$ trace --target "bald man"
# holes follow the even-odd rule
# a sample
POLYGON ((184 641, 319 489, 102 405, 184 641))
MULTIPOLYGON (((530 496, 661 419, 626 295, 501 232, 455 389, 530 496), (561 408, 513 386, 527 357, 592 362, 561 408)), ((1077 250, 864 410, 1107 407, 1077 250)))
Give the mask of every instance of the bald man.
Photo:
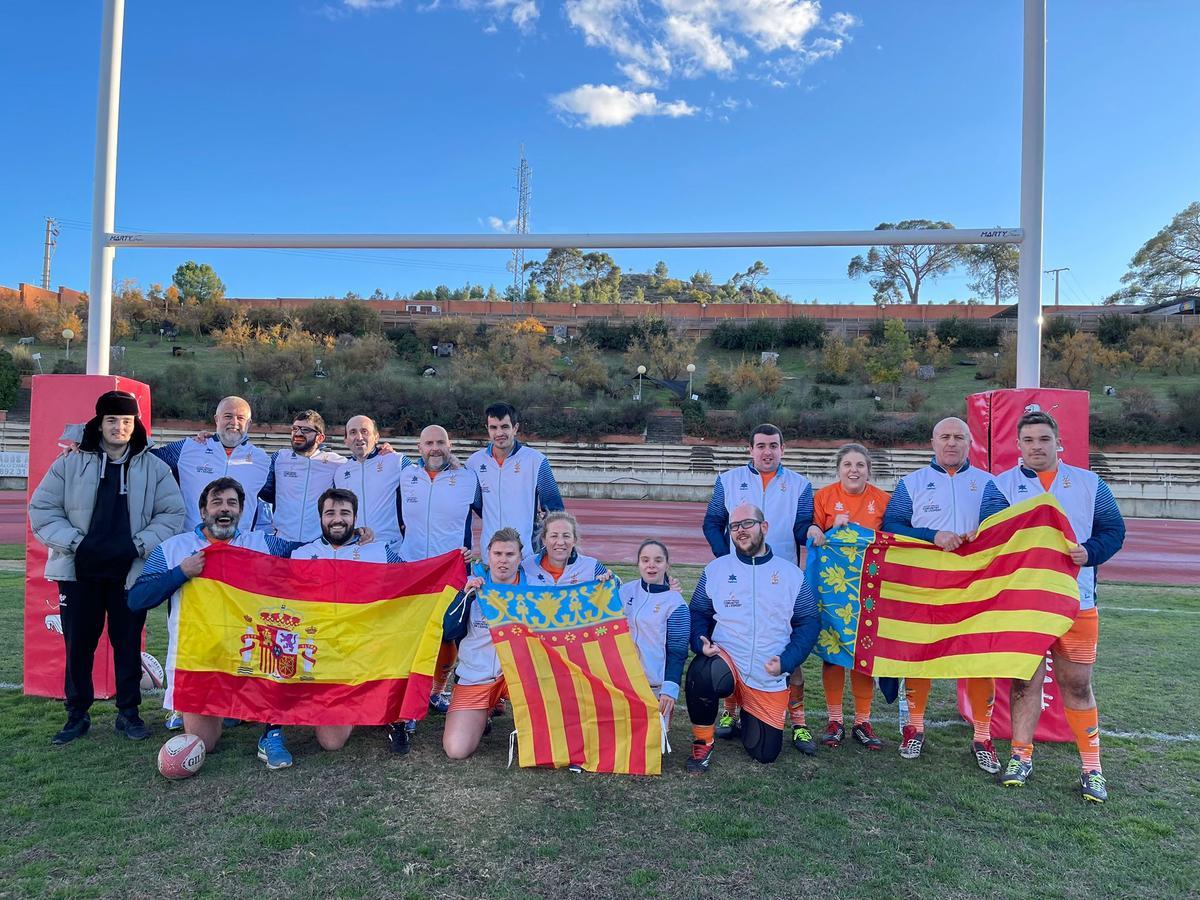
POLYGON ((399 488, 403 470, 413 463, 408 457, 399 453, 385 453, 379 444, 377 424, 366 415, 357 415, 347 420, 345 442, 352 458, 339 468, 335 477, 335 486, 353 492, 358 500, 358 526, 370 528, 374 534, 374 540, 385 544, 401 541, 400 514, 401 499, 399 488))
MULTIPOLYGON (((400 482, 400 528, 404 536, 397 554, 406 562, 430 558, 457 549, 469 549, 472 543, 471 522, 473 512, 482 517, 482 496, 478 476, 454 455, 450 438, 445 428, 435 424, 422 429, 418 443, 421 465, 410 466, 403 472, 400 482)), ((448 641, 443 643, 435 673, 430 705, 432 710, 443 713, 448 712, 450 700, 447 682, 456 658, 456 644, 448 641)))
MULTIPOLYGON (((187 517, 184 524, 184 533, 194 530, 201 523, 199 499, 204 488, 217 478, 228 477, 238 482, 247 498, 257 498, 266 483, 271 467, 271 457, 250 441, 249 433, 252 422, 251 406, 244 398, 229 395, 220 401, 215 412, 215 432, 203 440, 183 439, 150 449, 153 454, 169 465, 180 486, 187 517)), ((238 524, 239 531, 250 531, 254 529, 258 503, 249 501, 244 504, 238 524)))
MULTIPOLYGON (((980 509, 984 492, 993 482, 992 474, 971 466, 968 460, 971 438, 967 424, 961 418, 949 417, 938 422, 932 433, 933 458, 930 464, 900 479, 884 513, 882 530, 930 541, 943 550, 951 553, 973 537, 980 523, 980 509)), ((974 732, 970 751, 980 769, 990 774, 999 772, 1000 764, 990 736, 994 679, 972 678, 965 681, 972 708, 974 732)), ((924 742, 924 717, 932 683, 930 679, 906 678, 910 720, 902 732, 900 755, 906 759, 917 759, 921 754, 924 742)))

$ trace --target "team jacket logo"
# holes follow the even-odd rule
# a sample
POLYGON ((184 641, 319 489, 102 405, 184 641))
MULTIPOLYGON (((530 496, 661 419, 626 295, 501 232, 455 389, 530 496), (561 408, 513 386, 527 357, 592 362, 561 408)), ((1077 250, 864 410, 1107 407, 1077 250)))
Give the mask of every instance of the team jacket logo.
POLYGON ((771 585, 778 585, 780 582, 780 576, 778 571, 775 571, 772 575, 770 581, 771 585))
POLYGON ((726 608, 739 607, 742 605, 740 600, 734 592, 730 592, 728 596, 724 601, 724 605, 726 608))
POLYGON ((835 502, 835 511, 844 511, 845 509, 844 505, 841 501, 835 502))
POLYGON ((926 490, 934 490, 935 488, 935 484, 931 481, 930 481, 925 485, 926 490))
POLYGON ((214 474, 215 469, 211 466, 206 464, 204 465, 200 465, 196 467, 197 473, 214 474))
POLYGON ((520 462, 516 462, 512 470, 514 474, 520 474, 520 462))
POLYGON ((747 482, 742 482, 739 489, 742 491, 745 491, 749 489, 749 486, 747 482))
POLYGON ((1020 484, 1017 488, 1017 493, 1027 493, 1028 489, 1026 485, 1020 484))
POLYGON ((297 471, 289 469, 290 470, 286 470, 281 474, 286 478, 291 478, 295 479, 299 477, 299 473, 297 471))
POLYGON ((969 484, 969 492, 978 492, 978 486, 976 481, 972 480, 969 484))
POLYGON ((486 463, 481 463, 479 469, 479 473, 483 473, 487 471, 487 467, 486 463))
POLYGON ((414 474, 411 478, 409 483, 414 485, 418 483, 418 476, 414 474))
POLYGON ((876 513, 876 506, 875 501, 872 499, 868 501, 866 509, 867 513, 872 515, 876 513))
POLYGON ((348 466, 343 470, 342 474, 345 479, 349 479, 351 477, 351 473, 348 466))
POLYGON ((1062 488, 1067 488, 1071 487, 1071 484, 1069 476, 1064 474, 1061 484, 1062 488))
POLYGON ((732 573, 728 577, 728 583, 737 583, 737 578, 736 574, 732 573))
POLYGON ((315 627, 307 627, 301 634, 302 619, 283 604, 279 606, 260 610, 257 621, 249 615, 243 617, 247 625, 240 650, 242 665, 237 668, 238 674, 249 675, 260 673, 281 681, 296 679, 298 672, 300 681, 312 681, 311 673, 316 664, 317 647, 315 627), (252 666, 257 648, 257 670, 252 666))

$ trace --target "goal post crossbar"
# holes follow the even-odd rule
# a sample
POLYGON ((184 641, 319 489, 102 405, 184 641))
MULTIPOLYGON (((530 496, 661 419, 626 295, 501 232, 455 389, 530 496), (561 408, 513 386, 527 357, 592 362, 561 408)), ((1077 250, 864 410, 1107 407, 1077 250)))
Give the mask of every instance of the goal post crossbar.
POLYGON ((110 247, 133 248, 280 249, 348 249, 493 250, 570 248, 598 249, 765 248, 909 245, 1020 244, 1024 231, 1016 228, 992 228, 984 229, 907 229, 840 231, 511 234, 296 234, 274 233, 163 233, 120 231, 105 234, 105 244, 110 247))

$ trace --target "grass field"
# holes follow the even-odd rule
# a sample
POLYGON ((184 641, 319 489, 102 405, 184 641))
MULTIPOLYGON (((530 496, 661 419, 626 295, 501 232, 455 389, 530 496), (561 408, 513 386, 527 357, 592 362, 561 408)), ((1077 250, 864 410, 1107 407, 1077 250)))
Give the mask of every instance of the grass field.
MULTIPOLYGON (((1200 742, 1176 738, 1196 731, 1200 700, 1174 660, 1188 658, 1200 641, 1200 591, 1106 584, 1097 691, 1107 732, 1162 733, 1155 737, 1104 737, 1104 762, 1112 799, 1103 807, 1085 806, 1076 794, 1077 758, 1073 745, 1039 747, 1033 781, 1022 791, 1005 791, 986 779, 966 753, 970 730, 955 721, 950 683, 935 686, 926 754, 914 763, 898 758, 896 710, 878 701, 875 721, 887 751, 874 755, 850 745, 806 759, 789 748, 773 766, 754 765, 736 745, 720 744, 710 774, 691 778, 682 772, 689 739, 685 713, 677 714, 662 778, 631 778, 505 768, 510 717, 503 718, 471 761, 449 762, 440 751, 440 721, 423 722, 409 757, 391 758, 381 729, 360 729, 341 754, 323 753, 305 728, 289 730, 295 768, 270 773, 253 757, 257 732, 251 725, 232 729, 197 778, 172 784, 155 773, 154 756, 165 735, 154 697, 143 707, 156 732, 148 742, 135 745, 113 735, 111 704, 96 704, 91 735, 59 750, 48 741, 64 720, 60 704, 4 690, 0 699, 0 896, 240 896, 738 897, 1185 896, 1200 888, 1200 742)), ((0 573, 0 632, 12 636, 0 649, 0 682, 20 681, 22 578, 0 573)), ((819 667, 807 662, 809 724, 824 725, 819 667)), ((160 608, 149 617, 150 649, 162 659, 166 617, 160 608)), ((689 591, 699 569, 677 571, 689 591)))

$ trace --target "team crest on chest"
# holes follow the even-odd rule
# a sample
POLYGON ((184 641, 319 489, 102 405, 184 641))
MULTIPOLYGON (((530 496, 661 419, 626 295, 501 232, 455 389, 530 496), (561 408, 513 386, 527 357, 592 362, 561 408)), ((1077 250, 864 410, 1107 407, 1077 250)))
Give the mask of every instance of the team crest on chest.
POLYGON ((772 575, 770 581, 771 585, 778 585, 780 582, 780 576, 778 571, 775 571, 772 575))
POLYGON ((724 604, 725 608, 740 607, 741 603, 735 592, 731 591, 725 601, 724 604))
POLYGON ((376 463, 376 472, 380 474, 383 470, 383 463, 382 459, 378 459, 376 463))
POLYGON ((840 501, 835 502, 835 511, 844 511, 846 506, 840 501))
POLYGON ((1071 488, 1070 476, 1064 473, 1061 485, 1064 488, 1071 488))
POLYGON ((519 461, 514 464, 513 471, 514 474, 519 474, 521 469, 520 468, 520 463, 519 461))
POLYGON ((867 502, 866 512, 869 514, 876 514, 876 506, 875 501, 872 499, 867 502))
POLYGON ((969 492, 978 492, 978 487, 977 483, 975 480, 971 480, 969 484, 969 492))

